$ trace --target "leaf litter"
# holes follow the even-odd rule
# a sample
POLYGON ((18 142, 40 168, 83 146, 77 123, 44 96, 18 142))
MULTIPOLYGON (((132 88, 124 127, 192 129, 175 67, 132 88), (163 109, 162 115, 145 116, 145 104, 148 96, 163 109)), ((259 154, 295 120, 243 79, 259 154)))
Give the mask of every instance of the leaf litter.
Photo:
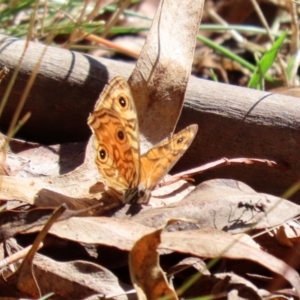
MULTIPOLYGON (((74 146, 72 160, 61 161, 65 156, 60 155, 59 146, 50 148, 31 145, 16 154, 8 153, 6 161, 10 176, 1 175, 1 200, 8 208, 0 213, 0 241, 6 250, 0 252, 1 260, 8 255, 7 247, 17 251, 29 244, 35 245, 22 262, 4 267, 7 281, 22 294, 32 297, 53 293, 57 299, 82 299, 96 296, 117 299, 130 299, 128 292, 135 286, 138 299, 154 299, 170 294, 172 299, 178 299, 177 295, 185 297, 198 297, 202 295, 223 295, 256 299, 273 295, 274 291, 281 295, 288 294, 299 298, 300 292, 297 257, 294 253, 297 249, 298 229, 296 216, 300 213, 299 206, 287 200, 270 195, 258 193, 240 181, 216 179, 201 183, 195 188, 183 181, 178 185, 161 188, 155 191, 148 207, 141 207, 136 215, 128 215, 129 206, 104 208, 109 201, 104 195, 103 186, 95 184, 99 176, 93 161, 93 150, 90 142, 82 156, 82 145, 74 146), (68 207, 57 222, 47 227, 56 210, 64 202, 68 207), (251 263, 252 268, 246 268, 247 264, 234 265, 234 261, 251 263), (42 240, 44 245, 39 254, 35 254, 42 240), (180 191, 185 192, 174 200, 174 190, 178 196, 180 191), (218 266, 226 264, 227 273, 218 266), (91 210, 97 204, 102 210, 91 210), (174 267, 185 266, 174 273, 174 267), (263 283, 269 277, 269 286, 263 283), (38 231, 44 234, 36 237, 38 231)), ((203 1, 190 1, 189 5, 180 6, 180 2, 162 1, 138 63, 129 81, 133 90, 138 107, 141 131, 144 136, 144 148, 166 136, 173 130, 181 111, 186 85, 188 80, 203 1), (167 120, 168 124, 161 130, 156 130, 154 126, 167 120), (174 40, 169 37, 170 30, 178 33, 174 40), (173 106, 171 119, 169 105, 173 106)), ((7 290, 3 288, 0 296, 5 298, 7 290)), ((1 279, 1 287, 6 283, 1 279)))

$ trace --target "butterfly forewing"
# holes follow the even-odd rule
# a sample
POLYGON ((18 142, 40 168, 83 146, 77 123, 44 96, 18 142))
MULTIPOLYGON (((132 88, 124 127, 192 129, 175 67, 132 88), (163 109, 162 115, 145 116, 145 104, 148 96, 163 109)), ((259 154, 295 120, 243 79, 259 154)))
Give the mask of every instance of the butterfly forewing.
POLYGON ((122 123, 127 134, 132 148, 137 149, 136 153, 138 153, 136 156, 136 160, 139 161, 139 130, 136 110, 135 105, 131 91, 129 86, 125 79, 119 76, 116 76, 108 83, 99 98, 95 105, 94 112, 100 110, 101 108, 105 108, 109 110, 114 111, 119 118, 122 123))
POLYGON ((198 130, 198 126, 194 124, 187 127, 178 133, 173 135, 170 137, 157 144, 141 156, 141 172, 140 185, 145 187, 148 190, 153 190, 154 188, 170 170, 177 162, 182 156, 188 148, 192 142, 198 130))
POLYGON ((120 200, 123 200, 125 191, 137 186, 139 181, 140 163, 138 128, 136 112, 130 89, 126 81, 121 77, 114 77, 105 88, 95 106, 94 112, 89 116, 88 123, 94 133, 94 146, 96 150, 96 163, 99 171, 102 175, 108 188, 114 192, 120 200))

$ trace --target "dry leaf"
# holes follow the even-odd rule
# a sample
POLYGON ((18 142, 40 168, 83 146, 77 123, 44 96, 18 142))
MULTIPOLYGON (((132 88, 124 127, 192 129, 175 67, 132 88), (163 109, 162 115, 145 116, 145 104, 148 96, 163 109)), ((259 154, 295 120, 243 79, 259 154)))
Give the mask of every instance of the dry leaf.
POLYGON ((163 248, 182 253, 188 253, 193 256, 208 257, 214 258, 217 257, 224 257, 234 259, 246 259, 255 262, 284 277, 296 290, 298 295, 300 295, 300 285, 299 276, 297 272, 287 264, 268 253, 244 243, 240 241, 233 236, 225 232, 210 228, 195 230, 191 231, 169 232, 162 233, 162 242, 159 248, 163 248))
POLYGON ((7 281, 15 286, 22 292, 35 298, 41 297, 43 294, 40 289, 38 281, 36 279, 33 269, 33 260, 35 255, 39 248, 41 243, 44 239, 47 234, 49 229, 52 225, 66 210, 66 205, 62 205, 54 211, 50 218, 49 218, 36 238, 31 248, 24 259, 21 264, 18 268, 17 271, 7 278, 7 281))
POLYGON ((276 238, 278 242, 282 245, 289 247, 293 247, 293 243, 289 240, 285 232, 285 228, 283 226, 279 226, 279 227, 276 231, 276 238))
POLYGON ((151 227, 158 227, 164 225, 167 219, 178 218, 184 218, 193 220, 197 220, 197 224, 191 223, 179 223, 172 225, 173 230, 178 229, 188 229, 208 227, 229 231, 233 233, 244 232, 250 229, 260 229, 269 228, 283 223, 293 218, 300 213, 300 207, 290 201, 270 195, 256 192, 244 183, 233 180, 218 179, 206 181, 202 183, 186 197, 181 201, 168 206, 140 212, 138 215, 132 217, 132 220, 151 227))
MULTIPOLYGON (((246 243, 240 236, 236 237, 225 232, 214 229, 205 228, 196 230, 168 232, 164 232, 162 236, 162 243, 158 249, 166 249, 199 257, 207 257, 211 258, 218 257, 223 257, 233 259, 246 259, 260 264, 270 270, 285 277, 296 289, 299 294, 300 286, 297 272, 281 260, 259 249, 256 244, 251 241, 250 237, 246 235, 246 243)), ((130 250, 138 239, 152 231, 150 228, 128 220, 115 220, 112 218, 99 218, 91 217, 89 218, 73 218, 56 223, 50 230, 51 233, 65 239, 72 240, 85 244, 98 244, 112 246, 124 250, 130 250)), ((33 228, 29 231, 37 230, 37 228, 33 228)))
MULTIPOLYGON (((113 218, 101 217, 74 217, 72 218, 58 222, 50 229, 50 233, 61 238, 85 244, 97 244, 111 246, 123 250, 130 251, 135 241, 152 231, 154 229, 128 220, 118 220, 113 218)), ((28 232, 35 232, 41 229, 37 226, 26 231, 28 232)))
POLYGON ((120 283, 120 281, 112 272, 105 268, 91 262, 83 261, 59 262, 42 255, 38 254, 35 256, 34 263, 35 275, 39 285, 44 294, 53 292, 62 297, 69 299, 82 299, 96 295, 103 297, 105 295, 110 296, 114 299, 119 300, 124 300, 128 299, 125 293, 130 287, 124 284, 120 283))
POLYGON ((168 276, 178 273, 188 268, 194 268, 199 272, 205 275, 209 275, 210 276, 211 274, 203 260, 200 259, 196 257, 188 257, 190 258, 186 258, 181 261, 168 270, 168 276))
POLYGON ((159 229, 140 238, 134 245, 129 254, 129 263, 131 280, 136 290, 137 294, 139 300, 155 299, 159 299, 163 297, 168 297, 168 299, 177 300, 178 298, 175 291, 169 284, 165 274, 159 264, 159 256, 157 249, 161 241, 160 236, 163 229, 159 229))
POLYGON ((139 124, 140 130, 143 135, 148 146, 159 142, 173 132, 181 111, 184 99, 185 92, 191 69, 196 40, 196 36, 202 15, 203 4, 204 0, 188 1, 183 3, 179 1, 166 0, 161 2, 158 8, 149 33, 141 54, 129 80, 133 96, 135 100, 139 118, 139 124))

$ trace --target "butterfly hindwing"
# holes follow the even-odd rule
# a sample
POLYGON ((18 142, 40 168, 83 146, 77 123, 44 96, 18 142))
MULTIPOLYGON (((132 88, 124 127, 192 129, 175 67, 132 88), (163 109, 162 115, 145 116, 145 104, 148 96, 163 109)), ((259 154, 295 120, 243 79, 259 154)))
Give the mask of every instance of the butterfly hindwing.
POLYGON ((140 184, 144 186, 149 190, 153 190, 154 188, 170 170, 177 162, 182 156, 188 148, 192 142, 198 130, 198 126, 194 124, 189 126, 159 143, 154 146, 144 154, 141 157, 141 173, 140 184))

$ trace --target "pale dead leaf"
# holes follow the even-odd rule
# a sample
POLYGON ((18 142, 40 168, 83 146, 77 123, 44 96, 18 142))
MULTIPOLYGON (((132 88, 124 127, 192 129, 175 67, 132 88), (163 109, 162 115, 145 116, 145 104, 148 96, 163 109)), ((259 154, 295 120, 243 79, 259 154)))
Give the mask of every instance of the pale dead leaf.
POLYGON ((210 228, 189 231, 165 232, 162 235, 162 242, 159 248, 165 248, 176 252, 185 253, 196 256, 213 258, 218 257, 222 257, 234 259, 246 259, 260 264, 275 273, 279 274, 289 281, 296 290, 298 295, 300 295, 300 282, 298 273, 292 268, 284 262, 271 255, 268 253, 244 243, 238 240, 233 236, 225 232, 210 228))
POLYGON ((286 236, 292 241, 295 242, 299 242, 300 240, 300 225, 297 218, 296 220, 291 220, 286 223, 280 226, 283 226, 285 231, 286 236))
MULTIPOLYGON (((300 283, 297 272, 281 260, 259 249, 255 243, 249 243, 249 237, 247 237, 247 243, 241 241, 239 237, 235 237, 225 232, 209 228, 188 231, 163 232, 162 238, 162 243, 158 249, 166 249, 195 256, 213 258, 218 256, 233 259, 246 259, 260 264, 272 271, 283 276, 300 292, 300 283)), ((50 230, 51 233, 64 239, 76 241, 85 244, 95 244, 112 246, 122 250, 131 250, 135 242, 143 236, 149 234, 153 229, 128 220, 115 220, 112 218, 97 217, 81 218, 74 217, 74 218, 62 221, 55 224, 50 230)), ((39 228, 33 228, 27 232, 35 231, 39 228)))
POLYGON ((173 288, 171 288, 164 272, 159 264, 159 256, 157 249, 161 241, 160 236, 163 229, 159 229, 140 238, 134 245, 129 254, 129 264, 131 280, 136 290, 137 294, 139 300, 155 299, 159 299, 163 297, 167 297, 172 300, 178 298, 173 288))
MULTIPOLYGON (((0 198, 7 200, 19 200, 37 206, 58 206, 62 203, 66 203, 70 209, 82 209, 89 206, 97 204, 97 202, 101 197, 101 192, 94 193, 89 189, 101 178, 94 162, 94 152, 92 146, 91 138, 86 148, 84 163, 71 172, 60 176, 55 175, 51 176, 41 176, 41 170, 47 173, 52 172, 51 170, 57 170, 57 164, 59 157, 57 153, 49 151, 49 147, 39 147, 36 145, 23 146, 21 141, 15 141, 14 149, 19 148, 18 154, 10 154, 9 160, 13 167, 13 174, 19 174, 19 177, 13 176, 0 176, 1 189, 0 190, 0 198), (39 167, 36 160, 26 169, 31 157, 38 153, 45 156, 41 158, 43 167, 39 167), (18 189, 14 188, 18 185, 18 189)), ((61 149, 56 147, 54 149, 61 149)))
MULTIPOLYGON (((49 232, 54 235, 64 239, 86 244, 98 244, 110 246, 118 248, 118 249, 130 251, 135 242, 144 235, 154 230, 150 228, 129 220, 120 220, 112 218, 102 217, 74 217, 70 219, 60 221, 53 225, 49 232)), ((28 232, 35 232, 41 229, 40 225, 25 231, 28 232)))
POLYGON ((54 292, 55 294, 68 299, 83 299, 96 294, 102 297, 107 296, 112 296, 112 299, 120 300, 124 300, 128 299, 125 293, 132 287, 122 283, 120 281, 112 272, 105 268, 94 263, 82 261, 60 262, 54 260, 42 255, 37 254, 33 263, 36 277, 43 294, 54 292))
MULTIPOLYGON (((95 204, 99 203, 99 199, 102 197, 96 198, 95 199, 95 195, 87 193, 90 190, 82 191, 87 194, 76 197, 71 197, 66 195, 69 190, 58 186, 50 182, 47 184, 40 180, 40 178, 23 178, 4 176, 0 176, 1 187, 0 192, 0 198, 7 200, 14 200, 16 199, 24 202, 28 204, 39 206, 54 207, 58 206, 63 203, 66 203, 70 209, 82 209, 95 204), (18 187, 16 190, 16 185, 18 187)), ((64 179, 63 181, 65 184, 66 182, 64 179)))
POLYGON ((54 176, 66 173, 73 170, 83 162, 85 145, 84 143, 72 143, 68 144, 44 146, 34 143, 25 142, 20 140, 11 140, 9 146, 10 150, 7 155, 7 162, 9 165, 11 170, 10 175, 13 176, 23 177, 54 176))
POLYGON ((164 225, 167 219, 178 218, 184 218, 198 221, 195 223, 179 223, 172 225, 169 230, 178 230, 208 227, 229 231, 233 233, 243 232, 250 229, 259 229, 270 228, 282 224, 300 214, 300 207, 290 201, 270 195, 256 192, 245 184, 241 182, 233 180, 219 180, 210 180, 202 183, 186 197, 181 201, 165 207, 142 211, 137 215, 133 216, 132 220, 151 227, 158 227, 164 225))
POLYGON ((211 275, 210 271, 207 268, 207 266, 202 259, 195 257, 189 257, 184 259, 175 265, 171 267, 168 271, 168 276, 173 275, 182 271, 188 268, 193 268, 204 275, 211 275))
POLYGON ((181 201, 184 197, 188 195, 193 189, 194 191, 195 186, 184 180, 180 180, 178 181, 173 183, 169 185, 163 186, 156 189, 151 193, 151 198, 149 204, 152 208, 155 207, 163 207, 170 204, 181 201))
POLYGON ((185 91, 190 74, 197 34, 202 14, 203 0, 183 2, 169 0, 161 1, 158 8, 145 44, 129 81, 136 104, 139 118, 139 126, 148 146, 161 141, 173 131, 179 117, 183 103, 185 91))

